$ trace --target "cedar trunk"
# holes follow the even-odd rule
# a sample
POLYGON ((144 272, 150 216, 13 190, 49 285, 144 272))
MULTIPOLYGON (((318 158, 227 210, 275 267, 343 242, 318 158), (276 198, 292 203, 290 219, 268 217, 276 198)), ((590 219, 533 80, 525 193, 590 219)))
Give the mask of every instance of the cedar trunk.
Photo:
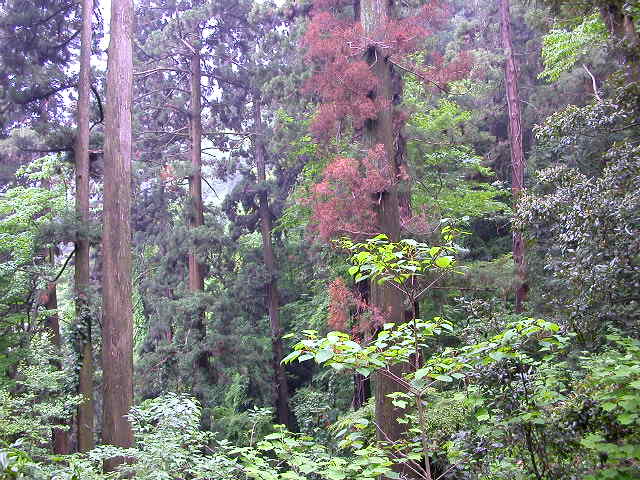
POLYGON ((263 250, 263 256, 269 279, 266 288, 266 293, 270 323, 272 346, 274 380, 274 388, 273 399, 279 423, 286 425, 289 429, 293 428, 292 419, 289 407, 289 390, 285 370, 282 364, 283 354, 282 329, 279 317, 279 294, 277 284, 277 273, 272 242, 272 220, 268 202, 268 196, 265 184, 266 180, 265 163, 265 152, 262 133, 263 133, 260 100, 260 95, 255 94, 253 101, 255 134, 254 139, 254 145, 259 193, 259 212, 263 250))
MULTIPOLYGON (((132 37, 133 33, 133 0, 111 0, 111 35, 108 53, 107 76, 107 97, 105 113, 104 178, 103 283, 103 353, 102 357, 103 375, 103 443, 127 447, 132 446, 133 438, 131 427, 125 416, 131 408, 133 399, 133 344, 131 284, 131 233, 130 220, 131 198, 132 96, 133 66, 132 37)), ((112 471, 123 459, 116 458, 105 462, 105 470, 112 471)))
MULTIPOLYGON (((189 179, 189 192, 190 202, 188 215, 190 229, 196 229, 204 225, 204 211, 202 193, 202 126, 201 85, 202 78, 201 71, 201 57, 195 46, 191 47, 190 68, 191 109, 190 114, 191 153, 191 173, 189 179)), ((194 245, 188 254, 189 276, 189 290, 193 293, 202 293, 204 289, 204 269, 197 256, 196 235, 193 236, 194 245)), ((193 326, 200 340, 205 337, 204 310, 198 305, 194 314, 193 326)), ((209 365, 207 351, 201 351, 196 358, 194 368, 200 371, 206 371, 209 365)))
MULTIPOLYGON (((189 180, 189 189, 191 202, 189 216, 189 224, 192 229, 204 226, 204 219, 202 193, 202 177, 201 144, 202 140, 201 95, 201 61, 199 53, 194 53, 190 58, 191 80, 191 110, 190 114, 191 134, 191 174, 189 180)), ((189 254, 189 287, 192 292, 202 292, 204 288, 204 279, 202 266, 198 261, 194 248, 189 254)))
MULTIPOLYGON (((369 123, 366 131, 370 144, 383 144, 385 151, 386 170, 396 178, 399 172, 401 156, 396 140, 398 134, 393 124, 393 98, 402 92, 394 92, 393 67, 388 56, 375 44, 370 44, 365 56, 377 80, 377 89, 373 94, 384 99, 384 104, 389 105, 377 114, 377 118, 369 123)), ((404 426, 396 421, 403 413, 393 406, 387 395, 400 390, 399 385, 393 380, 379 373, 375 379, 375 386, 377 435, 380 440, 397 441, 406 430, 404 426)), ((361 0, 358 11, 365 38, 380 40, 375 37, 382 35, 391 14, 391 3, 387 0, 361 0)), ((400 205, 398 189, 394 186, 386 191, 379 193, 379 208, 378 215, 380 232, 386 234, 390 241, 398 241, 400 237, 400 205)), ((403 299, 399 291, 391 287, 373 283, 371 287, 371 304, 383 314, 386 322, 401 323, 404 318, 403 299)), ((402 365, 392 367, 393 373, 401 376, 404 369, 402 365)))
MULTIPOLYGON (((49 282, 47 286, 45 308, 55 312, 46 318, 46 327, 51 334, 54 345, 59 349, 61 345, 61 340, 59 318, 57 311, 57 287, 55 282, 49 282)), ((67 431, 55 427, 52 432, 53 449, 53 453, 59 455, 70 453, 69 442, 69 436, 67 431)), ((55 249, 52 247, 47 250, 48 261, 53 267, 55 264, 55 249)), ((55 361, 55 367, 61 369, 61 362, 55 361)))
MULTIPOLYGON (((524 186, 524 177, 525 161, 524 156, 520 101, 518 88, 517 69, 513 50, 511 30, 510 4, 509 0, 501 0, 500 6, 502 43, 505 54, 505 79, 509 119, 509 131, 511 151, 512 177, 512 193, 516 206, 524 186)), ((515 308, 517 313, 521 313, 523 309, 523 303, 526 299, 528 287, 526 281, 526 266, 524 242, 521 232, 513 231, 512 252, 516 269, 516 280, 515 285, 516 295, 515 308)))
MULTIPOLYGON (((76 322, 81 328, 79 387, 79 393, 84 398, 77 411, 78 434, 78 451, 83 452, 90 450, 94 447, 93 364, 93 354, 91 334, 92 322, 88 298, 90 279, 90 246, 86 234, 79 232, 76 239, 75 270, 76 322)), ((93 4, 93 0, 82 0, 82 22, 78 103, 77 110, 77 121, 78 129, 74 149, 76 168, 76 211, 80 224, 86 226, 89 220, 89 105, 91 80, 90 73, 93 4)))

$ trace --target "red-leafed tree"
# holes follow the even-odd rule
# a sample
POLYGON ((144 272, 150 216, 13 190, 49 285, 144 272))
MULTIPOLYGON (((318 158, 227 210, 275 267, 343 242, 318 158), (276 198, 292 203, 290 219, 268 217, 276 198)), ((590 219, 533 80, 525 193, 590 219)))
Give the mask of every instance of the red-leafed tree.
MULTIPOLYGON (((325 168, 323 180, 314 188, 311 199, 317 231, 324 240, 340 235, 369 235, 383 232, 392 241, 399 241, 401 234, 401 214, 410 215, 409 184, 405 177, 404 161, 405 141, 401 130, 406 114, 401 110, 402 84, 398 69, 411 72, 428 83, 443 87, 442 83, 459 78, 468 71, 469 58, 465 55, 446 67, 441 58, 434 56, 432 64, 424 66, 412 64, 407 55, 421 47, 423 41, 444 18, 445 10, 438 0, 429 2, 412 15, 399 18, 393 0, 315 0, 312 19, 304 39, 307 59, 317 67, 305 89, 320 98, 320 104, 312 125, 313 132, 322 140, 349 127, 370 153, 363 159, 336 158, 325 168)), ((397 384, 381 375, 376 381, 376 421, 380 440, 396 441, 400 438, 404 429, 397 419, 398 415, 387 396, 398 389, 397 384)), ((398 323, 404 321, 405 311, 400 293, 395 289, 382 285, 370 285, 368 308, 388 321, 398 323)), ((397 375, 401 375, 402 365, 398 367, 397 375)), ((341 307, 334 302, 335 311, 341 307)))
POLYGON ((380 231, 377 213, 377 197, 404 177, 390 172, 384 163, 385 151, 381 144, 369 150, 368 155, 361 159, 337 157, 324 169, 322 181, 313 186, 310 201, 313 207, 312 225, 322 240, 327 241, 343 235, 362 238, 374 235, 380 231))

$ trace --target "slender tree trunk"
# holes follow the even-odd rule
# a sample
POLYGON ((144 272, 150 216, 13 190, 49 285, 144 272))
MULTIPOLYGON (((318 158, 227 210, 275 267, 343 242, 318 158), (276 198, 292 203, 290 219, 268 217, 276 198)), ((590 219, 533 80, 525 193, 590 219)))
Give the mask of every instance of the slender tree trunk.
POLYGON ((259 211, 263 249, 263 256, 269 279, 267 286, 267 298, 272 342, 274 381, 274 402, 277 414, 278 422, 292 428, 292 420, 289 408, 289 389, 284 367, 281 363, 283 355, 282 329, 279 316, 279 294, 277 284, 277 272, 271 236, 272 232, 272 220, 268 202, 268 196, 265 186, 266 179, 265 164, 265 153, 262 133, 261 100, 260 95, 254 94, 253 104, 254 114, 254 145, 257 173, 257 181, 259 185, 259 211))
MULTIPOLYGON (((202 80, 201 69, 201 57, 195 46, 190 59, 190 73, 191 102, 190 123, 191 145, 191 173, 189 179, 190 204, 188 213, 190 230, 196 229, 204 225, 204 211, 202 193, 202 127, 201 84, 202 80)), ((204 292, 204 266, 199 262, 195 245, 188 254, 189 273, 189 288, 192 293, 198 294, 204 292)), ((209 369, 209 353, 202 348, 196 357, 194 366, 197 375, 193 376, 194 382, 206 382, 206 379, 195 380, 202 374, 207 374, 209 369)), ((194 314, 193 327, 199 340, 204 339, 206 332, 204 310, 200 305, 198 300, 198 305, 194 314)))
MULTIPOLYGON (((49 282, 47 286, 45 309, 57 312, 46 317, 46 328, 50 331, 54 345, 59 349, 61 345, 61 340, 59 318, 57 311, 58 306, 57 301, 57 286, 55 282, 49 282)), ((58 455, 70 453, 69 436, 67 431, 58 428, 54 428, 52 433, 53 449, 53 453, 58 455)), ((51 247, 47 249, 48 262, 55 267, 55 248, 51 247)), ((55 361, 55 367, 61 369, 61 362, 55 361)))
MULTIPOLYGON (((104 178, 103 279, 103 354, 102 358, 103 374, 103 443, 129 447, 133 441, 131 426, 125 417, 131 408, 133 399, 133 348, 131 265, 131 229, 130 225, 131 191, 132 103, 133 59, 132 45, 133 27, 133 0, 111 0, 111 34, 108 54, 107 77, 107 96, 105 113, 104 178)), ((125 460, 118 458, 105 462, 105 470, 110 471, 125 460)))
MULTIPOLYGON (((366 59, 378 82, 375 95, 383 98, 388 107, 379 112, 376 119, 369 124, 366 132, 372 143, 383 145, 386 153, 385 158, 386 165, 382 165, 395 180, 399 174, 401 150, 396 143, 398 134, 393 124, 393 97, 402 92, 394 92, 393 67, 388 56, 375 44, 370 44, 366 53, 366 59)), ((397 441, 406 430, 405 426, 396 421, 403 413, 394 407, 387 395, 400 390, 400 386, 390 378, 380 374, 375 378, 376 418, 378 439, 389 441, 397 441)), ((365 36, 373 40, 381 40, 386 26, 390 19, 392 3, 387 0, 361 0, 359 10, 360 20, 365 36)), ((386 234, 391 241, 398 241, 400 237, 400 200, 397 185, 380 193, 378 213, 380 232, 386 234)), ((371 305, 383 314, 387 322, 403 323, 405 315, 402 296, 398 290, 386 285, 378 285, 374 283, 371 287, 371 305)), ((401 364, 392 367, 393 373, 400 376, 405 369, 401 364)), ((398 465, 398 471, 403 471, 402 465, 398 465)))
MULTIPOLYGON (((90 259, 89 242, 85 233, 81 232, 76 237, 75 271, 76 321, 81 327, 79 391, 84 400, 78 407, 77 417, 78 427, 78 451, 83 452, 90 450, 94 447, 93 364, 93 354, 91 334, 92 322, 88 298, 90 282, 90 259)), ((76 168, 76 212, 81 225, 87 226, 89 219, 89 110, 91 75, 91 56, 93 0, 82 0, 82 21, 79 86, 77 118, 78 129, 74 149, 76 168)))
MULTIPOLYGON (((524 179, 525 161, 524 156, 520 101, 518 87, 517 68, 512 44, 510 6, 509 0, 500 0, 501 28, 502 41, 505 54, 505 75, 509 120, 509 132, 511 148, 512 180, 512 192, 516 206, 524 186, 524 179)), ((516 295, 515 308, 517 313, 521 313, 523 309, 523 303, 526 299, 528 288, 526 281, 526 266, 524 242, 521 232, 513 231, 512 252, 516 269, 516 295)))
MULTIPOLYGON (((201 100, 201 59, 199 53, 194 53, 190 59, 191 71, 191 112, 190 116, 191 126, 191 174, 189 180, 189 189, 191 202, 189 216, 189 224, 191 228, 197 228, 204 225, 203 201, 202 196, 202 171, 201 148, 202 135, 201 100)), ((189 256, 189 287, 192 292, 202 292, 204 288, 203 266, 198 262, 196 251, 190 251, 189 256)))

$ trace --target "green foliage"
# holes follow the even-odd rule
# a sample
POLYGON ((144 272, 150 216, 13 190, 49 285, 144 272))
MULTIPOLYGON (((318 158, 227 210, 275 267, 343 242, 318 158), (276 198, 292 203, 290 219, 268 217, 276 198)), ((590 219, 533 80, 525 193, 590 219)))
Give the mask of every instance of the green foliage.
POLYGON ((608 478, 633 478, 640 473, 637 463, 640 458, 640 341, 615 335, 608 335, 607 339, 613 344, 600 355, 587 355, 582 358, 582 365, 587 375, 577 390, 582 394, 593 399, 599 407, 598 414, 605 420, 593 431, 582 438, 581 445, 605 460, 594 474, 589 475, 585 478, 603 479, 608 478))
POLYGON ((509 194, 495 178, 495 172, 485 165, 484 159, 476 154, 471 146, 456 140, 473 118, 472 111, 464 110, 454 99, 455 95, 438 99, 437 105, 430 105, 421 89, 416 84, 415 79, 407 79, 407 102, 415 110, 410 119, 408 127, 413 133, 407 147, 411 162, 410 168, 415 169, 415 175, 418 179, 413 197, 417 212, 424 206, 430 213, 430 217, 435 218, 439 215, 467 223, 470 217, 479 217, 509 212, 509 207, 506 201, 509 194))
POLYGON ((356 450, 346 456, 336 455, 306 435, 288 432, 281 426, 273 433, 260 438, 252 428, 249 446, 234 446, 225 440, 215 441, 212 434, 199 429, 201 409, 197 401, 187 396, 169 394, 146 402, 132 409, 129 416, 136 439, 136 447, 127 449, 110 446, 101 446, 84 455, 75 455, 67 458, 68 465, 51 469, 56 478, 70 480, 115 478, 117 474, 100 474, 103 460, 116 456, 127 456, 131 461, 121 466, 120 470, 131 478, 142 480, 230 480, 235 479, 276 480, 305 479, 342 480, 362 478, 373 479, 380 475, 389 473, 390 460, 380 451, 372 446, 356 450))
POLYGON ((539 75, 539 78, 552 82, 557 81, 562 73, 570 71, 579 60, 595 48, 603 48, 608 38, 608 31, 599 13, 595 13, 587 17, 577 26, 571 30, 555 29, 543 37, 542 56, 545 68, 539 75))
POLYGON ((527 228, 527 234, 544 257, 544 268, 553 274, 555 291, 548 299, 565 312, 573 327, 585 342, 595 342, 603 326, 613 324, 627 332, 637 332, 638 306, 637 286, 640 281, 638 266, 640 250, 640 200, 637 193, 640 189, 640 148, 629 144, 620 144, 609 152, 605 169, 600 177, 590 177, 574 169, 560 166, 540 172, 539 191, 525 194, 520 202, 518 225, 527 228))
MULTIPOLYGON (((310 388, 302 388, 297 390, 291 399, 292 411, 296 418, 297 424, 301 432, 308 435, 312 435, 317 439, 322 438, 323 433, 327 431, 327 426, 330 422, 329 415, 331 407, 328 403, 326 393, 320 392, 310 388)), ((327 440, 327 437, 322 440, 327 440)))
POLYGON ((341 247, 351 252, 350 264, 354 265, 347 270, 357 283, 365 280, 369 280, 382 284, 390 281, 396 288, 403 290, 406 286, 405 282, 410 279, 413 287, 413 281, 430 274, 443 275, 455 271, 455 254, 461 249, 453 242, 456 235, 461 232, 449 226, 444 226, 440 232, 445 243, 440 246, 432 246, 409 239, 403 239, 396 243, 389 242, 388 237, 382 234, 360 243, 355 243, 347 238, 338 242, 341 247))
POLYGON ((38 159, 19 170, 17 174, 22 184, 6 189, 0 196, 0 334, 0 383, 0 387, 6 378, 7 370, 20 360, 21 350, 18 346, 28 343, 29 339, 22 325, 36 325, 38 318, 34 308, 37 304, 36 292, 45 285, 45 278, 55 276, 50 266, 44 262, 44 250, 54 243, 51 225, 60 221, 68 206, 64 182, 50 180, 60 166, 60 159, 51 156, 38 159), (46 188, 42 181, 50 182, 46 188))
POLYGON ((38 334, 32 337, 27 349, 28 355, 19 365, 14 386, 0 385, 0 442, 5 445, 18 441, 23 448, 31 453, 38 452, 41 447, 49 442, 53 428, 67 429, 66 421, 73 412, 74 407, 79 403, 80 397, 66 393, 69 389, 68 380, 69 373, 56 366, 61 354, 45 334, 38 334))
POLYGON ((359 479, 373 479, 382 475, 393 476, 391 469, 391 460, 379 449, 372 445, 356 450, 349 457, 344 457, 333 454, 324 447, 314 442, 311 437, 292 433, 281 430, 267 436, 261 441, 257 443, 255 449, 246 448, 230 451, 234 453, 240 453, 243 471, 247 478, 257 480, 301 480, 310 479, 336 480, 359 479))

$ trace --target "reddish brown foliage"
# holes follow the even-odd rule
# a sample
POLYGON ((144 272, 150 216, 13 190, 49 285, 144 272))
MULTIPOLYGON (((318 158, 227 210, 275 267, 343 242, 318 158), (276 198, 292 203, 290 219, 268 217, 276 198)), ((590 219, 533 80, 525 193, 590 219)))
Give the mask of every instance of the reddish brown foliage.
POLYGON ((307 200, 313 209, 312 225, 322 239, 326 241, 345 235, 352 237, 365 237, 379 233, 376 209, 380 193, 389 189, 394 184, 404 178, 406 174, 396 175, 388 171, 383 145, 376 145, 363 160, 338 156, 324 169, 322 181, 313 187, 311 197, 307 200))
POLYGON ((421 79, 429 84, 435 85, 443 90, 448 83, 465 78, 469 73, 473 64, 473 59, 470 53, 463 51, 456 57, 447 63, 442 56, 436 53, 432 54, 430 64, 427 68, 422 68, 418 66, 411 68, 421 79))
POLYGON ((352 291, 347 288, 343 280, 338 278, 329 285, 328 290, 330 301, 328 309, 329 312, 328 325, 331 329, 342 331, 346 330, 350 319, 350 311, 354 302, 354 295, 352 291))
POLYGON ((330 300, 328 325, 332 330, 349 331, 357 338, 367 338, 386 322, 384 314, 373 306, 368 304, 361 296, 347 287, 342 279, 338 278, 331 283, 328 289, 330 300))
POLYGON ((319 137, 331 134, 339 120, 351 115, 356 128, 360 128, 365 120, 374 118, 381 107, 369 95, 376 87, 376 79, 363 58, 361 25, 339 20, 329 12, 321 11, 314 15, 302 43, 307 49, 306 57, 318 64, 319 70, 310 78, 305 87, 305 91, 319 95, 322 101, 312 126, 313 132, 319 137))
MULTIPOLYGON (((341 0, 315 0, 312 18, 302 42, 306 50, 306 59, 317 66, 316 72, 310 78, 305 87, 305 92, 319 95, 321 102, 311 129, 318 138, 326 138, 334 133, 341 120, 349 118, 355 129, 360 129, 366 120, 375 119, 378 113, 389 106, 380 95, 376 95, 377 81, 364 57, 370 47, 375 46, 378 53, 394 62, 402 63, 405 56, 419 48, 422 40, 431 33, 431 29, 443 20, 446 10, 438 0, 433 0, 422 7, 416 15, 402 19, 383 22, 379 30, 365 36, 359 23, 338 18, 334 12, 347 3, 341 0)), ((413 71, 431 82, 443 82, 459 79, 458 71, 463 71, 461 62, 454 62, 445 68, 442 62, 437 62, 427 71, 413 71)))

